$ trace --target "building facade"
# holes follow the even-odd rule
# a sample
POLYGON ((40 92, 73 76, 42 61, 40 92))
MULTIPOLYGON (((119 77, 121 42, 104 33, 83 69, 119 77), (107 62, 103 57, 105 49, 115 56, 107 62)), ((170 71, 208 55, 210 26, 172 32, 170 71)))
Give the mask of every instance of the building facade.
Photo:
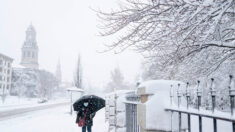
POLYGON ((12 71, 12 65, 13 59, 7 56, 0 53, 0 95, 4 95, 9 94, 11 87, 12 71))
POLYGON ((22 47, 21 63, 20 64, 25 67, 27 68, 38 69, 39 66, 38 61, 38 48, 36 38, 36 31, 32 24, 27 28, 26 33, 26 38, 24 43, 22 47))

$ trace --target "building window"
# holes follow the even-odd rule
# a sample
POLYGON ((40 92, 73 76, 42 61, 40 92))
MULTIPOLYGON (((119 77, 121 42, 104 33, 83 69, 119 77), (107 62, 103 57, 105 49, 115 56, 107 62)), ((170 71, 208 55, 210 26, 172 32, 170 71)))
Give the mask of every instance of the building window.
POLYGON ((8 63, 8 68, 12 67, 11 66, 11 63, 8 63))
POLYGON ((8 76, 7 78, 7 82, 10 82, 10 78, 8 76))
POLYGON ((3 63, 3 60, 0 59, 0 65, 4 64, 3 63))
POLYGON ((6 86, 7 90, 9 89, 9 85, 6 86))
POLYGON ((2 84, 0 82, 0 90, 2 88, 2 84))
POLYGON ((2 81, 2 76, 0 74, 0 81, 2 81))
POLYGON ((10 70, 8 68, 7 73, 8 74, 10 74, 10 70))
POLYGON ((30 57, 30 52, 28 51, 27 57, 30 57))
POLYGON ((2 72, 2 67, 0 67, 0 72, 2 72))

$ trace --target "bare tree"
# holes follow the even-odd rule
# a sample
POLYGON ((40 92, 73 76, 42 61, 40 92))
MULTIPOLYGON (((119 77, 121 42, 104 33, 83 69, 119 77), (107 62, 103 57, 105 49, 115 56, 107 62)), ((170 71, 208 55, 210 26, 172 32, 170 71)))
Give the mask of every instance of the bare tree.
POLYGON ((47 71, 41 70, 37 72, 39 73, 38 74, 40 82, 39 94, 41 98, 45 98, 50 99, 56 91, 55 90, 56 86, 57 88, 58 83, 57 78, 51 73, 47 71))
POLYGON ((119 68, 115 68, 112 72, 111 70, 110 76, 111 75, 110 81, 108 83, 106 87, 106 92, 112 92, 116 90, 128 89, 128 86, 127 85, 124 81, 124 77, 119 68))
POLYGON ((119 10, 112 10, 109 14, 98 10, 98 16, 104 21, 100 27, 102 30, 101 35, 104 36, 117 35, 117 40, 110 45, 107 45, 109 50, 115 49, 117 52, 121 52, 127 48, 132 48, 138 52, 140 52, 154 65, 161 71, 165 70, 169 70, 169 74, 175 75, 173 70, 182 70, 182 64, 189 69, 195 69, 202 74, 207 75, 212 73, 217 70, 220 66, 228 61, 231 61, 235 59, 235 0, 216 0, 212 1, 204 0, 199 1, 197 0, 156 0, 152 1, 126 0, 127 4, 120 6, 119 10), (199 65, 203 65, 202 67, 197 66, 199 65), (203 59, 205 63, 201 62, 203 59))
POLYGON ((75 72, 74 79, 74 83, 77 88, 82 88, 82 71, 81 58, 80 53, 78 56, 76 69, 75 72))

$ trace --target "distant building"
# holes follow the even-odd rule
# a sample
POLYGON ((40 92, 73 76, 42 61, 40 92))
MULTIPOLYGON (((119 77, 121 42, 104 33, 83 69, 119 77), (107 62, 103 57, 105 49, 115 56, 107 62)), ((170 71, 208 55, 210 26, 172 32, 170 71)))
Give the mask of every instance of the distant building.
POLYGON ((38 61, 38 48, 36 40, 36 33, 35 29, 32 24, 27 28, 26 33, 26 38, 24 43, 22 47, 22 51, 21 62, 20 64, 25 67, 27 68, 38 69, 39 66, 38 61))
POLYGON ((60 82, 61 84, 62 78, 61 67, 60 60, 59 60, 57 65, 56 72, 56 78, 59 84, 60 82))
POLYGON ((7 56, 0 53, 0 95, 4 95, 9 94, 11 87, 12 71, 12 65, 13 59, 7 56))

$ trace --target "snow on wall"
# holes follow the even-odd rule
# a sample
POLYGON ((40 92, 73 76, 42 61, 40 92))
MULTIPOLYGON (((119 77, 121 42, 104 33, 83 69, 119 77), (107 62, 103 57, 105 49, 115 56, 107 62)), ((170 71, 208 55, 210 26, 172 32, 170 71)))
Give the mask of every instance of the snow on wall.
POLYGON ((114 99, 110 99, 106 102, 109 102, 109 106, 115 106, 115 100, 114 99))
POLYGON ((115 115, 115 107, 109 107, 109 116, 111 116, 115 115))
POLYGON ((126 120, 125 106, 124 102, 126 101, 126 95, 130 92, 134 92, 130 90, 119 90, 114 92, 113 92, 106 95, 106 102, 108 102, 106 106, 106 109, 109 111, 106 111, 106 115, 108 115, 107 119, 109 120, 109 131, 123 132, 127 131, 126 130, 125 126, 126 124, 125 118, 126 120))
MULTIPOLYGON (((185 84, 184 83, 179 81, 163 80, 151 80, 153 81, 148 81, 143 83, 138 87, 141 88, 146 87, 145 92, 149 94, 153 94, 153 96, 150 96, 145 104, 146 108, 146 129, 150 129, 161 130, 170 131, 171 129, 171 113, 165 111, 165 108, 170 106, 171 105, 170 101, 170 95, 171 85, 173 85, 173 89, 176 91, 177 88, 178 90, 178 84, 181 84, 182 90, 185 86, 185 84)), ((177 128, 177 116, 178 115, 174 114, 173 119, 173 128, 177 128)), ((178 96, 174 95, 173 104, 172 103, 173 106, 177 106, 177 97, 178 96)), ((185 105, 186 103, 184 99, 182 97, 181 100, 182 105, 185 105)), ((184 122, 182 126, 185 127, 186 125, 184 122)))
POLYGON ((109 116, 109 125, 115 125, 115 116, 109 116))
POLYGON ((148 94, 156 93, 157 92, 164 91, 169 93, 169 92, 171 88, 170 86, 173 85, 174 89, 176 89, 178 84, 181 84, 181 88, 184 88, 185 87, 185 83, 181 82, 181 81, 165 80, 149 80, 151 81, 147 81, 140 84, 138 88, 145 87, 146 89, 145 93, 146 92, 148 94))
POLYGON ((125 112, 125 106, 124 101, 126 101, 126 97, 125 99, 126 94, 121 94, 123 95, 118 95, 116 102, 117 102, 116 105, 116 110, 120 112, 125 112))
POLYGON ((126 121, 126 113, 124 112, 120 112, 122 113, 118 113, 116 116, 117 120, 116 118, 117 123, 116 121, 116 126, 123 127, 125 127, 126 121))

